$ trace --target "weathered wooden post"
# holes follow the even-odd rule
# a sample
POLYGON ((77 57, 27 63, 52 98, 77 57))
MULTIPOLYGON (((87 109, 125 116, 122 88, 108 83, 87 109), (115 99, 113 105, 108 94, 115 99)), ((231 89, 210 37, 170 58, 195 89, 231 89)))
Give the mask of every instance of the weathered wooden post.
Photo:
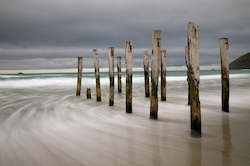
POLYGON ((78 57, 78 70, 77 85, 76 96, 80 96, 81 92, 81 88, 82 76, 82 57, 78 57))
POLYGON ((189 106, 191 102, 190 93, 190 75, 189 72, 190 74, 189 70, 190 66, 189 68, 189 60, 190 62, 188 54, 188 49, 186 45, 185 50, 185 61, 187 68, 187 76, 188 90, 188 104, 189 106))
POLYGON ((132 64, 133 66, 132 61, 132 43, 130 41, 126 41, 125 45, 125 49, 126 65, 126 113, 132 113, 132 64))
POLYGON ((118 79, 118 93, 122 93, 122 82, 121 77, 122 79, 121 66, 121 56, 117 56, 117 69, 118 75, 117 73, 118 79))
POLYGON ((191 103, 190 107, 191 111, 191 135, 196 137, 200 137, 201 135, 201 115, 200 110, 199 89, 200 73, 199 56, 199 26, 195 27, 193 23, 189 21, 188 25, 187 42, 187 53, 189 66, 190 86, 190 93, 191 103))
POLYGON ((87 94, 87 99, 91 99, 91 89, 89 88, 88 87, 86 92, 87 94))
POLYGON ((166 50, 162 50, 161 53, 161 101, 166 101, 166 54, 167 54, 166 50))
POLYGON ((114 104, 114 49, 115 48, 111 47, 109 49, 109 72, 110 84, 109 99, 109 106, 113 106, 114 104))
POLYGON ((148 52, 146 51, 144 51, 144 61, 143 59, 144 67, 144 71, 145 85, 145 97, 149 97, 150 96, 149 87, 149 67, 148 52))
POLYGON ((98 103, 100 100, 101 102, 101 93, 100 80, 99 65, 99 57, 97 49, 95 49, 93 50, 94 64, 95 69, 96 85, 96 95, 98 103))
POLYGON ((151 87, 150 106, 150 119, 154 119, 157 120, 158 118, 158 83, 160 66, 160 62, 161 44, 161 31, 159 30, 154 30, 152 34, 152 52, 151 77, 151 87))
POLYGON ((222 110, 225 112, 229 112, 229 45, 228 38, 220 38, 220 49, 221 67, 221 75, 222 93, 222 110))

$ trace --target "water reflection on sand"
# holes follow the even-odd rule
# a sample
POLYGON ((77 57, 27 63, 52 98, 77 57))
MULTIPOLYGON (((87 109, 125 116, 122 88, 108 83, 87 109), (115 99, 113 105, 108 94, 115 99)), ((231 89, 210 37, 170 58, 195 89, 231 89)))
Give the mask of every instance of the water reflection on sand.
POLYGON ((250 105, 248 97, 250 94, 249 77, 241 82, 232 80, 231 84, 230 113, 223 113, 220 109, 220 89, 218 80, 203 82, 201 88, 202 132, 202 138, 191 138, 190 133, 190 111, 187 105, 186 86, 185 82, 168 83, 167 102, 159 102, 159 121, 149 120, 149 99, 144 98, 144 92, 143 83, 134 84, 133 114, 125 114, 125 100, 124 96, 116 94, 114 107, 108 107, 108 86, 103 88, 103 102, 95 103, 95 93, 92 100, 87 100, 83 97, 77 98, 73 96, 74 92, 73 87, 57 87, 53 86, 37 88, 11 89, 0 89, 0 109, 0 165, 7 166, 23 165, 27 166, 50 165, 56 166, 61 165, 140 165, 144 166, 159 165, 222 165, 226 166, 233 165, 250 165, 250 135, 249 131, 250 123, 250 105))
POLYGON ((223 147, 222 156, 223 166, 231 166, 232 161, 231 160, 232 145, 231 140, 230 122, 230 121, 228 113, 224 113, 222 117, 222 128, 223 140, 223 144, 224 142, 223 147))

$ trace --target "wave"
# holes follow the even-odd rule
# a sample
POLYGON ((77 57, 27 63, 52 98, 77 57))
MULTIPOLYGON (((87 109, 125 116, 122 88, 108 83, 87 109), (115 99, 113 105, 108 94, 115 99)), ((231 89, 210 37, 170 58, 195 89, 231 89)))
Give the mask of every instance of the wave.
MULTIPOLYGON (((16 75, 0 75, 0 78, 20 78, 22 76, 16 75)), ((23 75, 22 77, 24 77, 23 75)))
MULTIPOLYGON (((76 77, 54 77, 50 78, 40 78, 16 79, 4 80, 0 80, 0 88, 25 88, 34 87, 55 86, 76 86, 77 81, 76 77)), ((167 76, 166 78, 167 82, 182 81, 186 81, 187 77, 185 76, 167 76)), ((91 86, 95 85, 95 78, 93 77, 83 77, 82 83, 86 86, 91 86)), ((215 75, 201 75, 200 79, 203 80, 216 79, 220 79, 221 77, 220 73, 215 75)), ((142 75, 137 76, 139 75, 133 77, 133 83, 143 83, 144 81, 144 76, 142 75)), ((245 73, 247 74, 230 74, 230 78, 246 77, 250 77, 250 73, 245 73)), ((109 78, 107 77, 103 77, 99 80, 101 80, 101 85, 108 85, 109 83, 109 78)), ((123 77, 122 81, 125 85, 125 77, 123 77)), ((115 78, 115 83, 117 83, 117 78, 115 78)))

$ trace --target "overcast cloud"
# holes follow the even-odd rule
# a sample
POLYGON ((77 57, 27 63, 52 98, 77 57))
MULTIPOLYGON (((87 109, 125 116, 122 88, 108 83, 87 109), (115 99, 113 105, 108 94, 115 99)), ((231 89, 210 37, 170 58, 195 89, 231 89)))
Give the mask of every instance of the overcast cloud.
POLYGON ((161 29, 163 32, 163 37, 162 48, 168 49, 168 65, 184 65, 184 48, 186 44, 186 33, 188 20, 200 26, 200 55, 201 65, 219 64, 219 45, 218 38, 223 37, 228 37, 230 41, 230 54, 232 60, 249 51, 250 51, 250 9, 250 0, 177 0, 173 1, 165 0, 63 0, 0 0, 0 69, 14 69, 55 68, 70 68, 76 66, 76 56, 83 56, 88 67, 92 66, 92 48, 98 48, 103 61, 107 61, 107 48, 111 46, 116 48, 116 55, 124 55, 124 44, 125 40, 131 40, 133 43, 135 58, 135 65, 140 67, 140 60, 144 50, 151 50, 151 35, 153 29, 161 29))

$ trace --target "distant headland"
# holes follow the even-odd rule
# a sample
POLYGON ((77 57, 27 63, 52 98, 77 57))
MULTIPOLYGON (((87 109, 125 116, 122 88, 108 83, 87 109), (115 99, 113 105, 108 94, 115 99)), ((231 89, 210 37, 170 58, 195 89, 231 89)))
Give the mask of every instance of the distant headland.
POLYGON ((241 56, 232 62, 230 64, 230 69, 250 69, 250 52, 247 53, 241 56))

